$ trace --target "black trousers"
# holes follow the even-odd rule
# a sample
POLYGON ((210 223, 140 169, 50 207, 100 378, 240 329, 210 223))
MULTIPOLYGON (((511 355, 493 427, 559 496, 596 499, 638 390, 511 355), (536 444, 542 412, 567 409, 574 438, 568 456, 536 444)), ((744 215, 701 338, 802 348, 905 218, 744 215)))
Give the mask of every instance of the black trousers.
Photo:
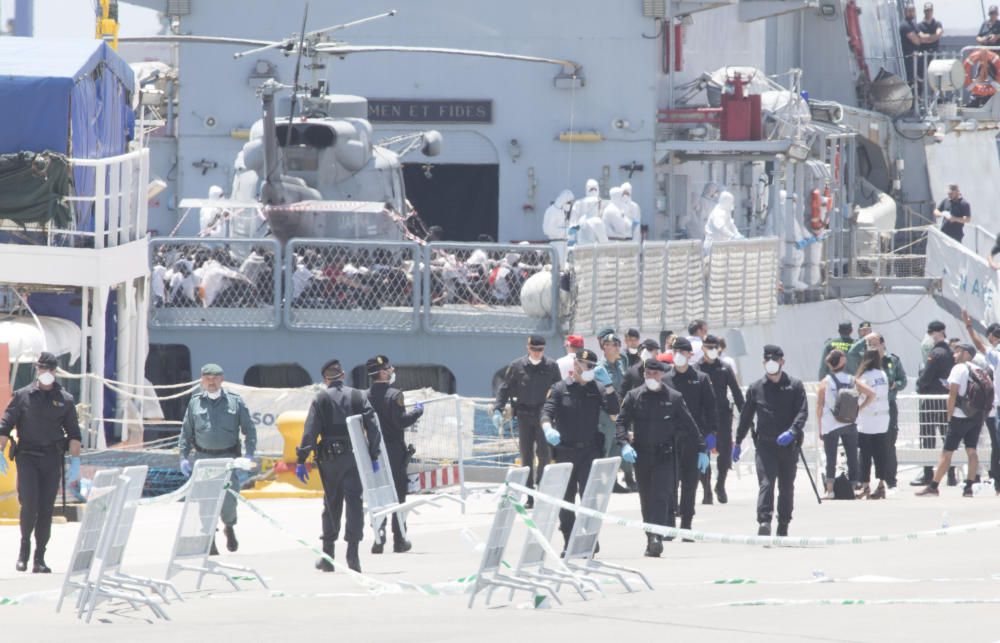
POLYGON ((996 490, 1000 490, 1000 428, 998 425, 997 418, 986 417, 986 424, 990 438, 991 447, 990 468, 989 473, 994 482, 994 486, 996 490))
POLYGON ((774 500, 776 485, 778 493, 778 523, 787 523, 791 521, 794 502, 794 482, 797 470, 799 448, 794 442, 786 447, 779 446, 773 439, 762 439, 755 442, 755 461, 759 485, 757 505, 757 523, 770 523, 774 512, 774 500))
POLYGON ((871 470, 873 462, 876 478, 883 481, 887 480, 887 443, 888 433, 874 434, 858 433, 858 439, 860 454, 860 482, 865 483, 871 482, 871 470))
POLYGON ((716 434, 717 438, 717 462, 718 478, 720 483, 725 480, 726 474, 732 467, 732 449, 733 433, 732 429, 733 417, 733 413, 731 407, 718 410, 718 426, 716 434))
POLYGON ((674 527, 675 523, 674 510, 676 501, 677 483, 674 454, 670 452, 663 453, 654 447, 636 445, 637 456, 635 466, 635 473, 639 494, 641 513, 643 521, 647 523, 674 527))
MULTIPOLYGON (((558 446, 554 448, 555 461, 560 463, 567 462, 573 464, 572 472, 564 496, 566 502, 574 502, 578 495, 582 498, 587 480, 589 476, 593 460, 601 455, 599 449, 595 446, 579 448, 558 446)), ((563 509, 559 512, 560 530, 567 541, 575 522, 575 512, 563 509)))
POLYGON ((939 434, 943 437, 947 433, 948 423, 946 418, 947 400, 923 400, 919 402, 920 444, 921 449, 936 449, 936 435, 939 434))
POLYGON ((856 425, 851 424, 829 431, 825 431, 822 437, 826 459, 826 476, 828 481, 832 481, 836 476, 837 454, 838 444, 843 442, 847 460, 848 478, 853 483, 858 482, 858 431, 856 425))
POLYGON ((897 401, 894 399, 889 401, 889 426, 885 441, 885 452, 886 456, 885 467, 885 481, 891 488, 897 485, 897 478, 898 464, 896 450, 896 443, 899 431, 898 418, 899 414, 897 401))
MULTIPOLYGON (((405 502, 408 488, 408 479, 407 472, 408 456, 406 444, 401 442, 386 443, 387 456, 392 472, 393 480, 399 503, 405 502)), ((403 542, 403 531, 400 527, 398 514, 392 514, 392 533, 395 542, 403 542)), ((379 527, 379 540, 385 542, 385 520, 379 527)))
POLYGON ((324 490, 324 507, 322 515, 322 540, 332 542, 338 540, 345 503, 347 509, 345 535, 344 540, 349 543, 361 541, 363 534, 363 523, 364 517, 362 496, 363 488, 352 452, 346 452, 328 460, 324 460, 317 463, 324 490))
POLYGON ((692 520, 695 514, 695 508, 697 492, 700 487, 700 481, 701 475, 698 469, 698 460, 699 450, 697 444, 686 438, 679 438, 677 442, 677 460, 680 482, 680 491, 679 514, 683 520, 688 521, 692 520))
POLYGON ((519 409, 515 412, 518 423, 518 434, 519 448, 522 466, 529 466, 529 475, 527 483, 528 488, 534 488, 536 479, 540 479, 551 458, 551 450, 540 424, 540 410, 536 411, 519 409), (534 463, 537 452, 538 463, 537 472, 534 463))
POLYGON ((22 541, 29 540, 34 532, 36 547, 36 558, 43 554, 50 537, 54 506, 62 474, 63 460, 62 453, 57 450, 43 454, 37 454, 21 450, 16 457, 17 473, 17 489, 20 506, 19 522, 22 541))

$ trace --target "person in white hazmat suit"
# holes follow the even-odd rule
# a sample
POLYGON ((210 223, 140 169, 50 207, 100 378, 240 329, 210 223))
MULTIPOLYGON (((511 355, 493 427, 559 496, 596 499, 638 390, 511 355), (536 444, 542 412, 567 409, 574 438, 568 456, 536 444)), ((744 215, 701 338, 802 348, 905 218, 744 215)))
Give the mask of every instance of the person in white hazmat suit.
POLYGON ((734 201, 733 195, 727 191, 722 191, 719 195, 718 203, 710 213, 705 223, 703 248, 706 253, 710 251, 713 243, 721 241, 727 241, 744 238, 738 230, 733 219, 734 201))
POLYGON ((552 204, 546 209, 543 219, 543 231, 559 255, 560 261, 565 260, 566 250, 566 241, 568 233, 569 219, 575 197, 571 190, 565 189, 560 193, 552 204))
POLYGON ((576 244, 579 245, 599 243, 607 243, 609 239, 602 217, 594 212, 593 216, 580 220, 575 236, 576 244))
POLYGON ((605 206, 602 218, 609 240, 633 240, 636 223, 625 214, 627 203, 623 197, 623 190, 618 187, 610 189, 610 202, 605 206))
POLYGON ((569 220, 569 227, 581 224, 579 223, 586 219, 600 216, 602 209, 602 205, 599 193, 600 188, 598 182, 594 179, 588 179, 586 183, 585 197, 575 202, 572 208, 569 220))
MULTIPOLYGON (((199 236, 212 238, 225 236, 225 229, 223 222, 224 212, 222 208, 208 206, 200 208, 199 216, 200 230, 199 236)), ((220 200, 223 195, 223 189, 216 185, 209 187, 208 196, 208 200, 220 200)))
MULTIPOLYGON (((620 186, 622 191, 622 199, 626 206, 622 209, 625 216, 633 222, 633 226, 637 228, 641 225, 641 211, 639 206, 632 198, 633 191, 631 183, 626 181, 620 186)), ((637 239, 638 235, 633 233, 633 238, 637 239)))

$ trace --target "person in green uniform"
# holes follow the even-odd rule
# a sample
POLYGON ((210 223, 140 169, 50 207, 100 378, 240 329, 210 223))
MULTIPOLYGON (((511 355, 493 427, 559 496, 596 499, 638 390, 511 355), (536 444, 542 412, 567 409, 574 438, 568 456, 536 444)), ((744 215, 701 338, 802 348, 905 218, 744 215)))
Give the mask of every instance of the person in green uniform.
POLYGON ((864 321, 859 324, 858 329, 859 338, 854 342, 846 353, 847 364, 844 370, 852 375, 856 373, 867 350, 877 350, 878 346, 878 338, 873 336, 871 322, 864 321))
POLYGON ((897 473, 898 465, 895 446, 899 430, 899 411, 897 401, 897 394, 907 386, 907 376, 902 361, 898 355, 888 352, 886 348, 884 337, 879 337, 879 351, 882 356, 882 369, 886 374, 889 384, 889 426, 886 441, 887 448, 886 483, 891 490, 897 486, 897 473))
MULTIPOLYGON (((623 384, 624 378, 628 371, 628 358, 621 353, 622 339, 612 331, 598 336, 604 356, 598 361, 598 366, 602 367, 610 374, 613 386, 620 399, 624 395, 623 384)), ((604 437, 605 450, 600 457, 618 457, 621 453, 621 448, 615 440, 616 430, 615 420, 606 414, 600 414, 598 422, 599 431, 604 437)), ((621 469, 624 475, 625 487, 616 482, 613 490, 618 493, 634 492, 638 489, 635 478, 633 465, 622 460, 621 469)))
POLYGON ((850 349, 854 342, 851 336, 853 331, 852 322, 846 321, 840 323, 838 327, 839 336, 826 341, 823 348, 821 358, 819 370, 818 381, 823 381, 830 372, 826 364, 826 358, 832 350, 841 350, 846 354, 850 349))
MULTIPOLYGON (((201 390, 192 396, 185 414, 179 438, 180 469, 187 476, 191 475, 193 463, 199 459, 253 457, 257 441, 256 429, 246 405, 239 395, 223 389, 223 370, 220 365, 209 363, 201 367, 201 390), (243 433, 243 444, 240 443, 240 433, 243 433)), ((235 552, 238 548, 234 527, 237 521, 237 500, 227 492, 223 502, 221 514, 228 551, 235 552)), ((230 485, 237 489, 237 478, 235 470, 231 475, 230 485)), ((218 553, 213 541, 212 554, 218 553)))

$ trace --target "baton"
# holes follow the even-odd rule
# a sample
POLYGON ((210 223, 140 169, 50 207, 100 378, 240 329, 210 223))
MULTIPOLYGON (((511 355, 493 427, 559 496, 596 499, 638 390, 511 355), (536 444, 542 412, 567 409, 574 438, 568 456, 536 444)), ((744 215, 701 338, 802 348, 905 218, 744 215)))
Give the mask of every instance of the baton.
POLYGON ((801 447, 799 447, 798 450, 801 459, 806 471, 812 487, 816 496, 818 504, 822 504, 821 498, 814 480, 809 466, 805 458, 801 447))

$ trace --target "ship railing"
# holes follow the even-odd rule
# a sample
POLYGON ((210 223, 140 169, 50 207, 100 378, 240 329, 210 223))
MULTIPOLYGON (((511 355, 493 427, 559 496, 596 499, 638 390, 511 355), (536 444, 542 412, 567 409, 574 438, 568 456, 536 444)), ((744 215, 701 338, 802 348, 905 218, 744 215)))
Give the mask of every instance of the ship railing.
POLYGON ((234 328, 257 329, 278 327, 280 320, 280 254, 277 242, 271 239, 231 239, 207 240, 203 238, 157 238, 150 241, 151 279, 150 326, 165 328, 234 328))
POLYGON ((149 179, 149 150, 144 148, 121 155, 96 159, 74 158, 68 159, 69 170, 73 176, 74 193, 63 197, 71 206, 72 220, 68 228, 57 228, 50 223, 21 225, 0 219, 0 229, 12 232, 30 243, 58 246, 92 247, 96 249, 119 246, 146 237, 148 206, 147 194, 149 179))
POLYGON ((557 332, 559 303, 559 263, 557 251, 551 245, 457 243, 435 242, 425 246, 423 292, 423 323, 428 333, 548 335, 557 332))
MULTIPOLYGON (((858 278, 921 278, 925 276, 927 237, 927 232, 931 225, 925 225, 896 229, 886 232, 867 226, 856 226, 851 229, 851 255, 840 259, 846 266, 845 277, 858 278)), ((831 262, 837 264, 835 259, 831 262)))
POLYGON ((285 253, 285 285, 284 318, 286 327, 311 330, 349 330, 392 333, 415 332, 419 326, 419 320, 422 274, 422 248, 414 242, 382 242, 317 239, 295 239, 288 243, 285 253))

